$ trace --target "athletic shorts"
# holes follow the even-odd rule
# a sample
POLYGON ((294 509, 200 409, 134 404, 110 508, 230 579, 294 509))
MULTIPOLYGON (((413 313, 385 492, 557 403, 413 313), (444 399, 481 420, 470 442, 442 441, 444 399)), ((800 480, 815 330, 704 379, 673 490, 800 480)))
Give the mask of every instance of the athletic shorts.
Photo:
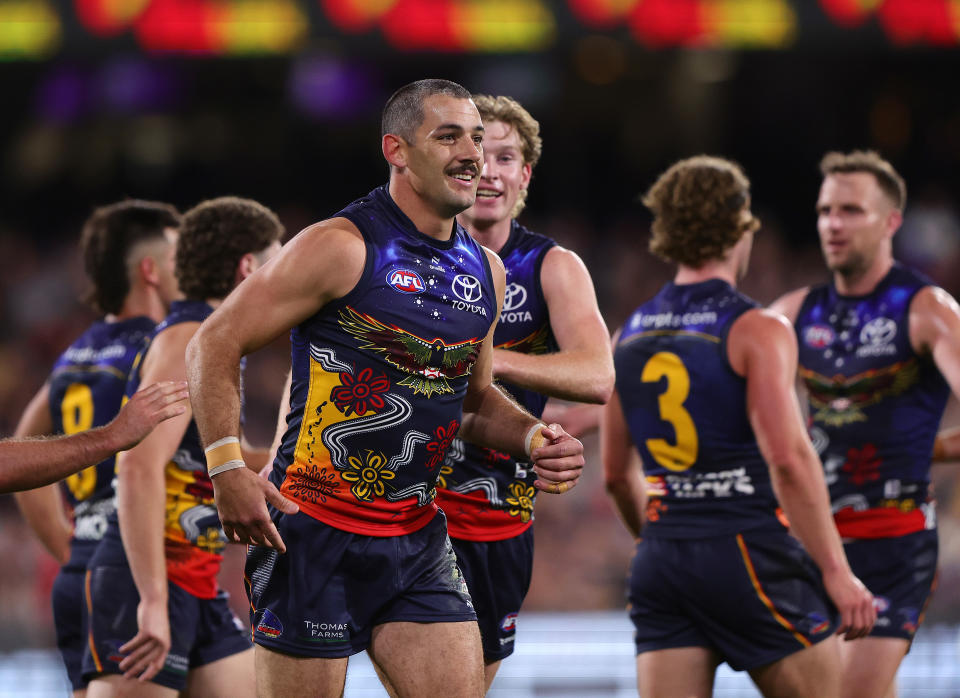
POLYGON ((52 605, 56 636, 57 646, 61 654, 72 689, 76 691, 85 688, 87 683, 82 676, 82 660, 86 636, 85 627, 83 623, 83 607, 85 570, 62 568, 54 580, 52 592, 52 605))
POLYGON ((899 537, 876 539, 862 539, 845 543, 844 548, 853 572, 874 595, 878 618, 870 636, 902 638, 911 641, 923 618, 923 613, 935 587, 938 547, 937 530, 925 530, 899 537))
MULTIPOLYGON (((228 594, 221 590, 215 599, 200 599, 168 581, 168 603, 171 638, 171 647, 164 666, 151 682, 180 691, 185 687, 188 671, 252 648, 245 626, 228 607, 228 594)), ((119 663, 123 658, 118 649, 138 633, 137 614, 139 596, 129 568, 125 566, 99 566, 87 571, 85 617, 90 632, 83 659, 83 678, 88 681, 104 674, 121 674, 119 663)))
POLYGON ((476 621, 476 615, 446 531, 445 517, 440 512, 422 530, 394 537, 372 537, 336 529, 302 513, 290 516, 274 513, 275 522, 288 551, 284 555, 265 547, 249 546, 245 577, 250 603, 254 642, 274 651, 301 657, 347 657, 368 648, 373 628, 384 623, 402 621, 426 623, 476 621))
POLYGON ((532 575, 533 559, 533 529, 531 527, 517 537, 496 541, 482 542, 459 539, 451 539, 458 563, 472 597, 480 628, 485 662, 489 663, 503 659, 513 653, 518 612, 529 589, 532 575))
POLYGON ((632 566, 629 586, 630 616, 636 628, 636 653, 683 647, 703 647, 716 651, 734 670, 749 670, 769 664, 830 637, 835 629, 836 611, 826 595, 818 570, 800 544, 785 531, 764 531, 697 539, 647 538, 638 543, 632 566))

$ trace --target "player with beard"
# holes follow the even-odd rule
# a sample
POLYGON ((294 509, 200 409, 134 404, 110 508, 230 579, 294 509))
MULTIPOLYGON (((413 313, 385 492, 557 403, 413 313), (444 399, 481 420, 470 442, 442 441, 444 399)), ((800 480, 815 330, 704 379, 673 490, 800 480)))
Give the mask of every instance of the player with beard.
POLYGON ((583 446, 557 426, 546 427, 492 384, 492 333, 503 302, 504 270, 498 258, 474 241, 454 218, 473 204, 480 178, 484 128, 469 91, 446 80, 421 80, 401 88, 388 101, 383 114, 380 146, 390 168, 390 182, 293 238, 274 262, 247 282, 208 319, 187 350, 193 403, 227 536, 252 545, 246 566, 255 642, 258 691, 261 696, 341 695, 349 656, 366 649, 400 696, 481 696, 484 690, 480 640, 474 611, 434 498, 444 454, 456 434, 517 455, 533 456, 537 487, 561 492, 581 475, 583 446), (237 368, 242 356, 292 329, 292 381, 286 431, 268 483, 245 468, 236 444, 238 427, 237 368))
POLYGON ((654 215, 650 250, 679 265, 675 278, 631 315, 615 340, 616 389, 602 416, 601 444, 608 489, 629 531, 638 539, 629 586, 630 614, 636 629, 638 688, 643 697, 712 696, 715 670, 720 661, 747 672, 765 696, 841 696, 834 605, 840 614, 839 631, 849 639, 865 635, 875 619, 871 595, 851 572, 831 516, 822 470, 804 426, 793 389, 797 354, 795 335, 782 316, 761 308, 734 288, 746 271, 757 221, 750 211, 749 182, 739 166, 717 157, 699 156, 673 164, 643 198, 654 215), (778 507, 787 514, 795 539, 787 529, 778 507))
MULTIPOLYGON (((506 269, 506 295, 493 340, 493 375, 516 401, 540 418, 548 397, 601 404, 609 398, 614 378, 608 331, 601 316, 589 272, 577 254, 526 228, 516 219, 524 207, 533 170, 542 152, 538 122, 516 101, 506 96, 473 96, 484 125, 484 160, 475 204, 457 217, 474 239, 500 256, 506 269)), ((502 660, 513 653, 517 616, 530 584, 533 564, 534 474, 527 459, 455 439, 441 470, 437 502, 447 517, 448 530, 477 613, 483 644, 486 685, 488 689, 502 660)))
MULTIPOLYGON (((816 206, 819 237, 826 264, 832 273, 832 283, 790 292, 773 305, 793 322, 799 343, 799 375, 805 389, 813 438, 823 461, 835 519, 852 568, 877 598, 878 621, 869 637, 843 646, 843 696, 895 696, 895 674, 910 646, 935 583, 938 543, 929 491, 931 458, 936 434, 949 394, 960 395, 960 308, 953 298, 925 277, 894 261, 891 242, 901 224, 906 198, 905 182, 890 164, 873 151, 829 152, 821 162, 822 181, 816 206)), ((956 452, 948 438, 936 450, 956 452)))

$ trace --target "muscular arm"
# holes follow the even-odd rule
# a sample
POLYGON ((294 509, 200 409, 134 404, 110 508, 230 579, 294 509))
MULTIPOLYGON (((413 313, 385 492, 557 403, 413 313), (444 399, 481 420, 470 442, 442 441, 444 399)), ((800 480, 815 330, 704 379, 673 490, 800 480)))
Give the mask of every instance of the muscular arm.
MULTIPOLYGON (((365 250, 361 235, 353 225, 344 219, 332 219, 307 228, 287 244, 276 257, 241 283, 203 324, 187 348, 187 370, 194 413, 203 443, 207 445, 227 436, 238 436, 240 411, 239 368, 241 357, 257 349, 314 314, 328 302, 344 295, 357 284, 363 270, 365 250)), ((273 486, 245 467, 217 474, 213 479, 218 507, 227 537, 239 542, 265 545, 285 549, 267 513, 264 497, 283 511, 294 513, 297 507, 281 496, 273 486)))
MULTIPOLYGON (((122 542, 140 598, 138 609, 138 635, 131 641, 134 645, 124 651, 142 651, 150 656, 128 674, 133 677, 145 669, 144 679, 148 679, 161 669, 170 644, 170 633, 167 612, 168 589, 164 545, 165 513, 165 466, 173 457, 190 422, 191 415, 188 409, 181 415, 162 424, 137 446, 117 456, 117 506, 122 542)), ((180 381, 185 379, 183 356, 186 344, 198 327, 198 323, 181 323, 156 336, 144 362, 141 376, 144 382, 163 380, 180 381)), ((127 670, 131 665, 125 664, 120 668, 127 670)))
MULTIPOLYGON (((544 428, 535 439, 533 453, 527 454, 525 448, 526 437, 531 428, 540 423, 492 382, 493 351, 492 342, 496 321, 494 321, 480 348, 477 360, 472 370, 463 406, 463 421, 459 434, 461 438, 491 448, 508 452, 519 458, 533 457, 533 468, 538 476, 534 486, 548 492, 563 492, 576 484, 583 467, 582 444, 554 424, 544 428)), ((497 295, 497 317, 502 306, 505 284, 505 272, 501 259, 486 249, 489 258, 497 295)))
MULTIPOLYGON (((43 545, 61 565, 66 564, 70 554, 70 540, 72 536, 72 525, 65 509, 63 498, 56 483, 35 489, 15 493, 16 502, 27 523, 36 534, 43 545)), ((49 386, 45 384, 37 393, 25 409, 14 434, 15 438, 21 438, 51 434, 53 430, 49 404, 49 386)))
POLYGON ((647 499, 646 486, 643 476, 641 461, 629 433, 618 392, 615 389, 611 399, 602 409, 600 428, 600 444, 606 490, 613 500, 615 506, 627 530, 635 537, 639 537, 643 525, 647 499))
MULTIPOLYGON (((960 398, 960 306, 946 291, 935 287, 926 287, 917 293, 910 306, 909 325, 911 344, 918 354, 930 356, 949 385, 954 395, 960 398)), ((960 427, 941 431, 934 444, 934 461, 960 460, 960 427)))
POLYGON ((842 614, 841 630, 851 639, 867 634, 875 619, 871 596, 851 572, 831 514, 830 504, 821 464, 807 434, 793 387, 797 369, 797 346, 793 329, 781 315, 768 310, 751 310, 735 321, 728 337, 728 355, 734 371, 746 379, 748 417, 756 437, 760 451, 768 465, 774 490, 791 524, 792 529, 821 570, 828 593, 842 614))
POLYGON ((549 311, 551 328, 559 346, 559 352, 536 355, 495 348, 493 371, 497 378, 546 395, 580 402, 605 403, 613 388, 614 373, 607 328, 600 314, 591 278, 584 264, 576 254, 561 247, 554 247, 548 251, 543 261, 540 277, 546 303, 549 311))

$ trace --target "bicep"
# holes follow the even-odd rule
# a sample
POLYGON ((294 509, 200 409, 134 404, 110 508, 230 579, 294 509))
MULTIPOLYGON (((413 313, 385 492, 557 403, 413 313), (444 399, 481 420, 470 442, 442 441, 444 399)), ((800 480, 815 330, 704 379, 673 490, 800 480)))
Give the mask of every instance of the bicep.
POLYGON ((950 295, 941 289, 931 287, 920 292, 914 302, 917 307, 911 309, 911 333, 916 344, 928 349, 938 369, 950 386, 954 394, 960 397, 960 307, 950 295))
POLYGON ((19 438, 33 436, 47 435, 53 432, 53 426, 49 398, 49 384, 45 383, 29 402, 22 415, 14 432, 14 436, 19 438))
POLYGON ((580 258, 570 251, 556 247, 547 252, 541 272, 541 280, 544 296, 550 315, 551 328, 561 351, 575 349, 596 349, 609 353, 608 330, 600 313, 592 280, 586 267, 580 258))

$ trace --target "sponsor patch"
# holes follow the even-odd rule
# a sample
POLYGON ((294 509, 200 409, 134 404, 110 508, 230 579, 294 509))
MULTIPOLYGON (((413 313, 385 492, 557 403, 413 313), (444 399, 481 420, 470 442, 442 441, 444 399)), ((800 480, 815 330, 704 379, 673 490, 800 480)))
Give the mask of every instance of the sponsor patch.
POLYGON ((466 303, 475 303, 482 299, 482 287, 480 282, 475 276, 467 274, 458 274, 452 281, 451 288, 455 296, 466 303))
POLYGON ((821 349, 829 346, 835 341, 835 334, 833 330, 830 326, 821 324, 816 324, 805 327, 804 334, 804 342, 809 346, 816 349, 821 349))
POLYGON ((518 615, 515 611, 507 614, 501 621, 500 624, 501 629, 507 632, 516 630, 516 624, 518 615))
POLYGON ((407 294, 419 293, 425 291, 425 284, 421 276, 413 271, 405 269, 394 269, 389 272, 387 276, 387 283, 399 292, 407 294))

